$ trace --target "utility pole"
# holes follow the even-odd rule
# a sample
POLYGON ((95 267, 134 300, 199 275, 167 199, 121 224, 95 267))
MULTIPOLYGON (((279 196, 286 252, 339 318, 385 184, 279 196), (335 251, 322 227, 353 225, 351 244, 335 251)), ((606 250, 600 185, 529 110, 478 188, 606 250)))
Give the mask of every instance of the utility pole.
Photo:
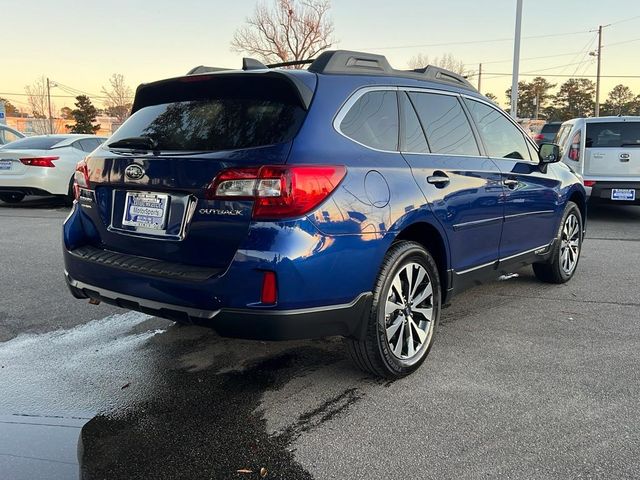
POLYGON ((482 63, 479 64, 478 83, 478 92, 482 94, 481 89, 482 71, 482 63))
POLYGON ((513 118, 517 120, 518 100, 518 91, 519 69, 520 50, 521 32, 522 14, 523 0, 517 0, 514 45, 514 51, 511 96, 511 106, 510 113, 513 118))
POLYGON ((47 96, 48 106, 49 128, 49 133, 53 135, 53 123, 51 107, 51 103, 50 88, 51 88, 49 79, 48 76, 46 80, 47 86, 47 96))
POLYGON ((601 64, 602 42, 602 34, 603 28, 610 25, 600 25, 598 28, 598 47, 597 52, 591 52, 591 55, 597 57, 597 70, 595 107, 594 114, 595 117, 599 117, 600 105, 600 95, 601 73, 601 64))

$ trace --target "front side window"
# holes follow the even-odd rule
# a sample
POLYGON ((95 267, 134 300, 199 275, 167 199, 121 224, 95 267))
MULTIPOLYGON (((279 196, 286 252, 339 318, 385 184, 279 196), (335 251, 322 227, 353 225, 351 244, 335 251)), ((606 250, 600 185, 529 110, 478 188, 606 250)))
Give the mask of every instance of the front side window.
POLYGON ((395 151, 398 147, 398 134, 399 126, 397 96, 395 91, 373 91, 365 93, 354 103, 340 123, 340 131, 345 135, 353 140, 366 146, 380 150, 395 151))
POLYGON ((489 156, 495 158, 504 158, 533 161, 525 140, 523 133, 501 113, 494 108, 483 103, 472 100, 465 99, 466 104, 477 127, 486 149, 489 156))
POLYGON ((463 155, 476 156, 480 154, 469 122, 457 97, 449 95, 411 92, 409 95, 415 107, 421 121, 431 153, 438 154, 463 155))

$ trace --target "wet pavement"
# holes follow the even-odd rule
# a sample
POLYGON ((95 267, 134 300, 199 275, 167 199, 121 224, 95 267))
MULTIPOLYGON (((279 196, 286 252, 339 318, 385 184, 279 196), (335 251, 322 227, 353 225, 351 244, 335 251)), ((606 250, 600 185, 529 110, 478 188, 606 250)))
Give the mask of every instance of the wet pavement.
POLYGON ((445 309, 434 347, 423 367, 410 377, 394 382, 381 382, 364 375, 350 364, 340 339, 299 342, 269 343, 223 339, 205 328, 178 326, 162 319, 74 300, 65 290, 61 274, 59 225, 66 215, 65 207, 41 201, 15 209, 0 205, 3 299, 0 303, 0 479, 203 479, 264 478, 285 479, 406 478, 636 478, 640 467, 640 415, 637 407, 640 383, 640 208, 594 207, 578 275, 566 286, 539 284, 527 268, 511 280, 478 287, 454 299, 453 305, 445 309))

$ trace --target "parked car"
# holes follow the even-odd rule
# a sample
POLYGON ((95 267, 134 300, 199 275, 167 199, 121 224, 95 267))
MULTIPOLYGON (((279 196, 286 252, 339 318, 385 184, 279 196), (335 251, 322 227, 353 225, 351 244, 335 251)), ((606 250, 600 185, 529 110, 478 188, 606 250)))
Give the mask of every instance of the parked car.
POLYGON ((543 143, 550 143, 554 141, 559 130, 563 122, 550 122, 543 125, 540 132, 533 137, 536 143, 539 145, 543 143))
POLYGON ((106 138, 93 135, 65 134, 67 135, 46 135, 27 137, 17 140, 0 147, 0 200, 9 203, 17 203, 23 200, 26 195, 63 195, 73 199, 73 180, 76 164, 103 142, 106 138))
POLYGON ((26 136, 20 132, 5 125, 0 125, 0 146, 19 139, 26 136))
POLYGON ((536 146, 514 122, 459 75, 432 66, 408 72, 392 69, 385 57, 349 51, 323 52, 306 70, 272 69, 246 58, 243 71, 207 71, 139 86, 130 117, 104 145, 93 152, 76 170, 77 203, 64 225, 64 257, 67 283, 74 297, 113 304, 182 322, 211 326, 222 335, 270 340, 344 335, 355 363, 375 375, 394 378, 413 372, 424 360, 432 344, 442 305, 463 289, 531 264, 542 282, 564 283, 574 275, 580 254, 585 220, 585 191, 579 178, 560 160, 557 145, 536 146))
POLYGON ((578 118, 563 123, 558 135, 558 142, 561 146, 562 160, 583 177, 588 196, 593 200, 623 204, 640 204, 640 123, 640 117, 629 116, 625 117, 578 118))

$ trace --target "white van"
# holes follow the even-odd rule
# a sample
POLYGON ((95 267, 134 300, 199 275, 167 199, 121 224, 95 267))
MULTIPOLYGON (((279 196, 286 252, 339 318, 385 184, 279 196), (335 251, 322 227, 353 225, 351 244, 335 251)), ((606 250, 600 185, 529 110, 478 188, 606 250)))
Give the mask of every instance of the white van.
POLYGON ((593 199, 630 204, 640 204, 640 117, 636 116, 615 117, 581 118, 569 120, 563 123, 556 137, 556 142, 561 146, 562 160, 583 177, 587 194, 593 199))

